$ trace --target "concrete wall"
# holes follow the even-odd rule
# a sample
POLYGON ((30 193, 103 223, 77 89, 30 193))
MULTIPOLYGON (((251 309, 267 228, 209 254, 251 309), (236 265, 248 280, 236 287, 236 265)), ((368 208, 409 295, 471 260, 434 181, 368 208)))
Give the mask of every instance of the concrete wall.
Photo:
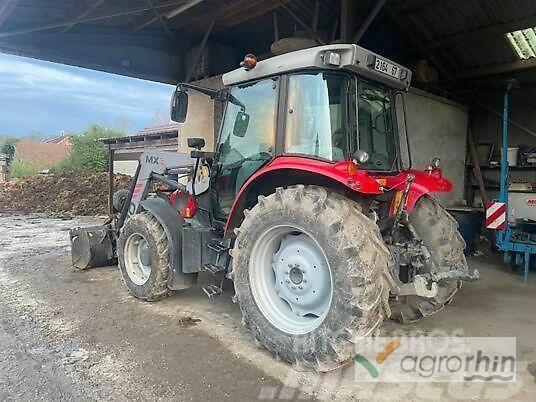
MULTIPOLYGON (((205 139, 206 144, 205 151, 214 151, 215 137, 219 128, 218 124, 219 118, 219 107, 215 107, 215 102, 205 95, 193 90, 188 90, 189 99, 187 119, 179 128, 179 143, 178 148, 179 152, 188 152, 187 142, 187 138, 194 137, 201 137, 205 139)), ((214 89, 221 89, 223 85, 220 75, 195 82, 198 85, 214 89)))
MULTIPOLYGON (((500 160, 500 151, 502 132, 503 91, 496 90, 483 92, 478 95, 477 99, 488 107, 500 113, 500 117, 478 105, 473 104, 470 111, 472 131, 476 142, 490 143, 494 144, 493 160, 500 160)), ((536 87, 532 86, 512 90, 510 98, 510 118, 514 121, 535 132, 536 132, 536 114, 533 109, 536 102, 536 87)), ((508 147, 517 147, 524 145, 530 147, 536 147, 536 137, 510 123, 508 147)), ((536 170, 532 169, 510 170, 510 177, 512 182, 536 182, 536 170)), ((485 181, 493 181, 497 183, 500 181, 500 170, 482 170, 485 181)), ((495 193, 491 192, 490 198, 495 193)))
POLYGON ((408 118, 407 124, 413 168, 420 170, 426 168, 433 157, 440 157, 444 176, 452 182, 454 186, 453 190, 449 193, 438 195, 438 197, 445 206, 451 206, 460 205, 464 199, 465 177, 466 142, 468 118, 468 111, 460 105, 449 100, 412 88, 408 96, 407 114, 408 118))
POLYGON ((123 174, 131 176, 134 176, 135 173, 137 168, 138 162, 137 160, 129 160, 127 161, 114 161, 114 173, 119 174, 123 174))

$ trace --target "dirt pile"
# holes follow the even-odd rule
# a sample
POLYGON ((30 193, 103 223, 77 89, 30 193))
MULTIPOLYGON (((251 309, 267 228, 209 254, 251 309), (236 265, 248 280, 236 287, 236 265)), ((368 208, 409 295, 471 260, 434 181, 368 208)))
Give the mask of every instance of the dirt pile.
MULTIPOLYGON (((37 175, 24 179, 18 179, 5 183, 0 183, 0 212, 14 211, 19 212, 40 212, 63 216, 80 215, 93 215, 106 214, 108 210, 108 173, 70 173, 68 174, 59 174, 37 175)), ((129 188, 131 177, 123 175, 116 175, 114 186, 115 190, 123 188, 129 188)))

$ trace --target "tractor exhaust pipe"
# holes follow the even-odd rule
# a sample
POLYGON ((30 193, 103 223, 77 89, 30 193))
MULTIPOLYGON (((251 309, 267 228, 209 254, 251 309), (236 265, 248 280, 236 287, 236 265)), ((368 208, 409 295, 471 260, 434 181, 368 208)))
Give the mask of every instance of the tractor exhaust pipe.
POLYGON ((72 259, 72 265, 79 270, 83 270, 94 267, 114 265, 117 263, 115 252, 115 242, 111 228, 104 226, 96 226, 85 228, 78 227, 70 230, 71 249, 72 259))

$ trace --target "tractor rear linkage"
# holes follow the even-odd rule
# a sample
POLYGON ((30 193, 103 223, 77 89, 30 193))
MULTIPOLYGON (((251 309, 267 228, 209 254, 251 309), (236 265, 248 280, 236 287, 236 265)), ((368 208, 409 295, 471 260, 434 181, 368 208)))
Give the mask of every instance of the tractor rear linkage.
POLYGON ((432 260, 430 252, 410 221, 407 212, 404 207, 406 205, 411 185, 415 177, 411 173, 407 178, 403 192, 390 228, 384 228, 384 232, 390 233, 384 238, 391 255, 389 271, 393 294, 397 296, 405 296, 414 295, 431 298, 437 295, 439 285, 449 281, 476 281, 480 277, 477 269, 470 273, 467 264, 459 264, 452 270, 445 272, 440 272, 432 260), (404 281, 400 279, 402 267, 406 269, 406 277, 404 281))

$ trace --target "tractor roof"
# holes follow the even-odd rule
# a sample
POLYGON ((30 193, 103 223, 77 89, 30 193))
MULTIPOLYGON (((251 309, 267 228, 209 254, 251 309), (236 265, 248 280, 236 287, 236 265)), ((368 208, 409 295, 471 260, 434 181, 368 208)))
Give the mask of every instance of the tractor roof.
POLYGON ((233 85, 288 72, 312 69, 352 71, 371 79, 399 89, 408 89, 411 81, 411 71, 404 67, 375 53, 353 44, 334 44, 300 50, 277 56, 258 62, 255 68, 248 70, 244 68, 239 68, 222 75, 224 85, 233 85))

